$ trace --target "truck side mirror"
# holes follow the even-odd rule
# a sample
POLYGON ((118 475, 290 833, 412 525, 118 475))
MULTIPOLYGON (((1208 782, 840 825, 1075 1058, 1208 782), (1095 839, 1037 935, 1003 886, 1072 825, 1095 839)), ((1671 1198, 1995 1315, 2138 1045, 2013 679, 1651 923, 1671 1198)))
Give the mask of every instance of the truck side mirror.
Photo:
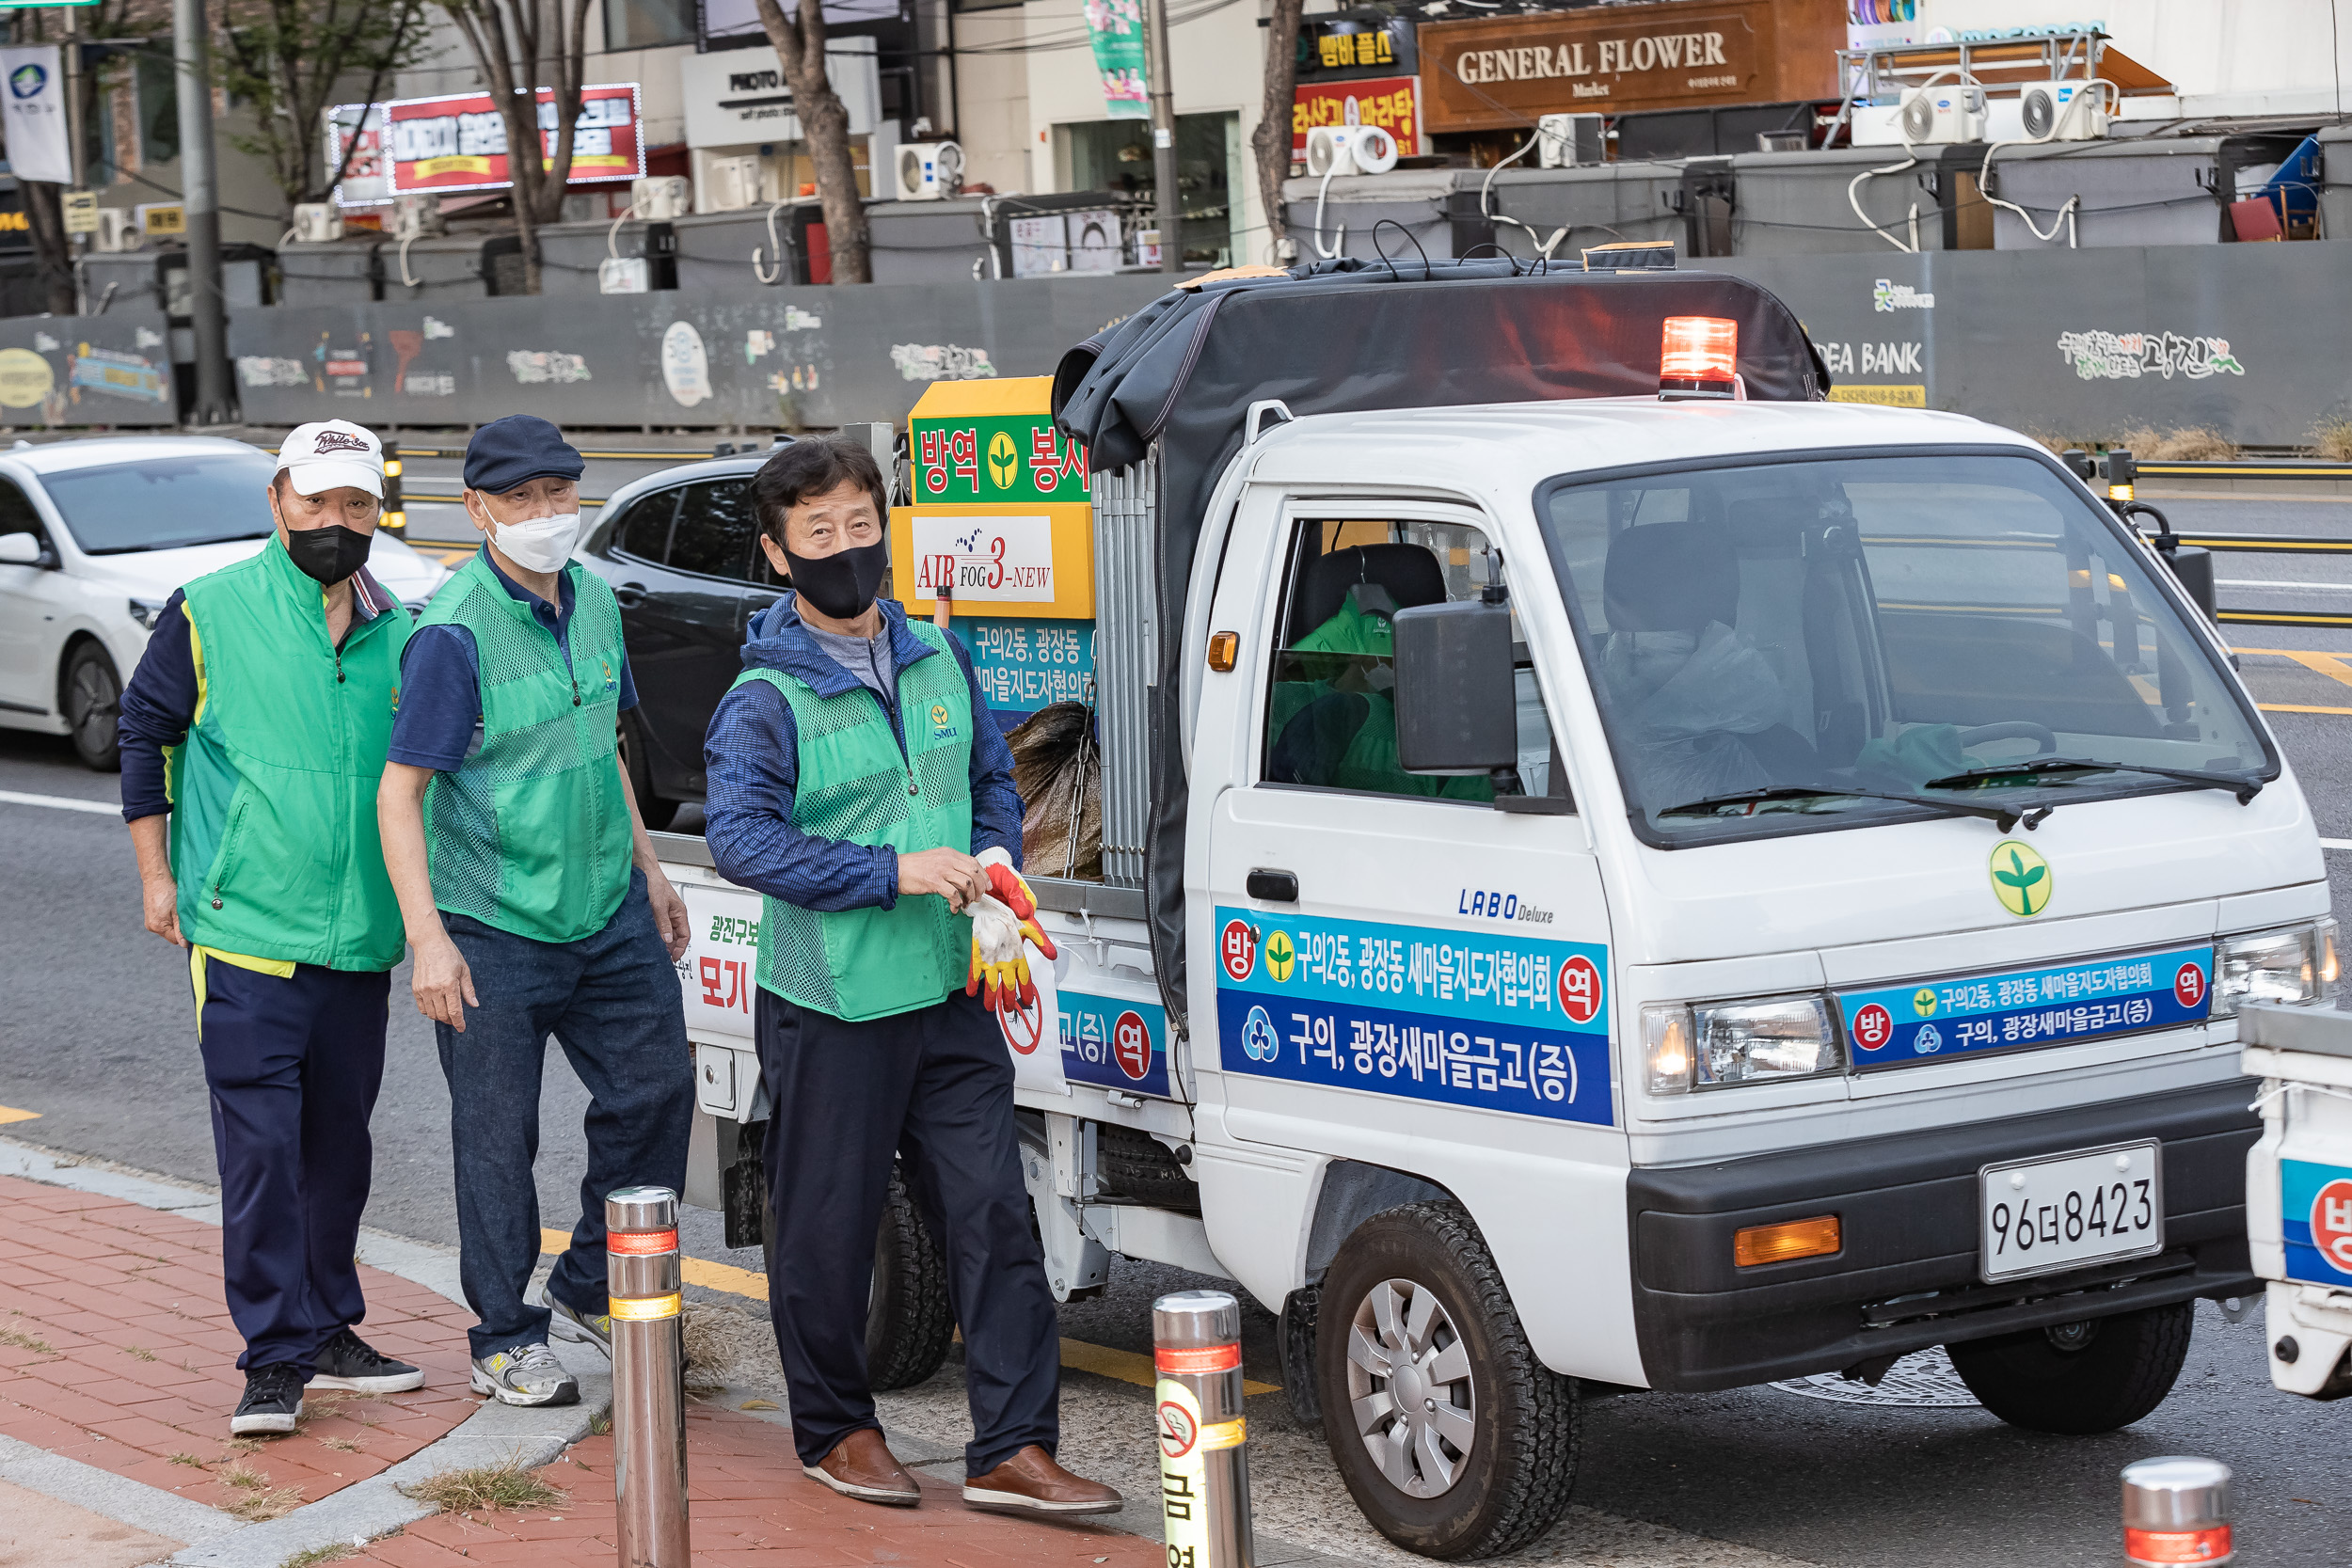
POLYGON ((1506 604, 1467 601, 1405 608, 1392 617, 1398 760, 1408 773, 1481 775, 1518 765, 1518 729, 1510 610, 1506 604))

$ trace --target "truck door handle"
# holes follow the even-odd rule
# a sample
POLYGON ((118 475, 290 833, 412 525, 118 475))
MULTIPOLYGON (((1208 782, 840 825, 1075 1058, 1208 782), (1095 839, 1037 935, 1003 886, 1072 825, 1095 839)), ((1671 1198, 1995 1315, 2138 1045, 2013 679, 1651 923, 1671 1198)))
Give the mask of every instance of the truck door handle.
POLYGON ((1298 900, 1298 884, 1296 876, 1290 871, 1266 868, 1252 868, 1247 876, 1246 890, 1248 896, 1264 901, 1294 903, 1298 900))
POLYGON ((621 609, 634 609, 643 604, 647 592, 642 583, 630 581, 619 584, 614 589, 614 599, 621 609))

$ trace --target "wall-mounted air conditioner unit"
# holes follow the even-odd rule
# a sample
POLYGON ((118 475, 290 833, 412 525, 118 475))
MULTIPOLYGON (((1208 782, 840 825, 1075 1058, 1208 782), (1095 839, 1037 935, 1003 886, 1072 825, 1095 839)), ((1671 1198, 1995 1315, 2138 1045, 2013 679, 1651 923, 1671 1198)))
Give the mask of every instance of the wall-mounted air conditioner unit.
POLYGON ((437 196, 428 194, 405 194, 395 197, 389 230, 391 238, 404 241, 437 237, 447 232, 437 196))
POLYGON ((1399 150, 1393 136, 1380 127, 1370 125, 1316 126, 1308 131, 1306 166, 1308 176, 1320 179, 1327 175, 1380 174, 1395 168, 1399 150))
POLYGON ((340 210, 333 202, 297 203, 294 210, 294 229, 296 241, 307 244, 325 244, 339 241, 343 237, 343 224, 340 210))
POLYGON ((1975 142, 1984 139, 1988 117, 1986 94, 1979 87, 1957 86, 1905 89, 1899 109, 1899 122, 1904 137, 1914 145, 1975 142))
POLYGON ((1580 167, 1597 166, 1606 161, 1605 117, 1597 113, 1540 115, 1538 121, 1538 167, 1580 167))
POLYGON ((144 233, 134 211, 113 207, 101 207, 98 212, 99 225, 95 237, 97 250, 107 252, 121 252, 140 249, 144 243, 144 233))
POLYGON ((635 219, 647 222, 669 222, 686 216, 691 208, 691 182, 681 176, 648 176, 632 181, 631 195, 635 219))
POLYGON ((945 199, 961 189, 965 159, 960 144, 951 141, 904 143, 896 151, 896 196, 898 200, 945 199))
POLYGON ((750 207, 757 203, 760 195, 761 159, 755 155, 710 158, 706 165, 702 210, 708 212, 730 211, 750 207))

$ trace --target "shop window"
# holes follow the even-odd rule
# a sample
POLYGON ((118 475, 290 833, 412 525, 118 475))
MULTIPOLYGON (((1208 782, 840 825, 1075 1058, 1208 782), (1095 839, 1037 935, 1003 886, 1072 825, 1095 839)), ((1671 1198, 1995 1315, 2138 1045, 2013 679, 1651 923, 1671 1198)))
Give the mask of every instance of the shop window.
MULTIPOLYGON (((1234 230, 1238 222, 1233 198, 1237 181, 1248 177, 1238 157, 1238 116, 1229 113, 1177 116, 1176 150, 1184 260, 1188 263, 1223 266, 1235 259, 1234 230)), ((1150 227, 1156 192, 1150 121, 1139 119, 1104 120, 1064 126, 1067 167, 1061 187, 1070 191, 1105 191, 1129 197, 1136 204, 1138 227, 1150 227)))
POLYGON ((169 38, 147 41, 135 56, 135 77, 139 151, 142 167, 152 167, 178 158, 180 150, 176 76, 169 38))
POLYGON ((696 41, 695 0, 604 0, 604 25, 607 50, 659 47, 696 41))

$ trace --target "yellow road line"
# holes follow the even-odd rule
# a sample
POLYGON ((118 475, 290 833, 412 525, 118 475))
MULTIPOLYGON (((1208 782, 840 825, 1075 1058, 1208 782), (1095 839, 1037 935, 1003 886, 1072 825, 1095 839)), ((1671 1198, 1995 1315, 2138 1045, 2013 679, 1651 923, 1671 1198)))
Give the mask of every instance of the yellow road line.
POLYGON ((0 1124, 7 1124, 25 1120, 39 1118, 42 1114, 35 1111, 0 1106, 0 1124))
POLYGON ((2242 654, 2253 654, 2287 657, 2311 670, 2348 686, 2352 686, 2352 667, 2347 667, 2344 661, 2347 656, 2306 650, 2273 650, 2243 648, 2236 651, 2242 654))
MULTIPOLYGON (((1156 1386, 1156 1375, 1151 1356, 1063 1338, 1060 1341, 1060 1365, 1151 1388, 1156 1386)), ((681 1259, 681 1273, 686 1283, 755 1299, 764 1304, 769 1299, 766 1275, 690 1257, 681 1259)), ((553 1228, 542 1227, 542 1256, 558 1256, 570 1247, 570 1233, 553 1228)), ((1245 1397, 1280 1391, 1279 1386, 1244 1379, 1245 1397)))
POLYGON ((2352 707, 2325 706, 2294 705, 2258 704, 2258 707, 2263 711, 2334 715, 2352 715, 2352 707))

